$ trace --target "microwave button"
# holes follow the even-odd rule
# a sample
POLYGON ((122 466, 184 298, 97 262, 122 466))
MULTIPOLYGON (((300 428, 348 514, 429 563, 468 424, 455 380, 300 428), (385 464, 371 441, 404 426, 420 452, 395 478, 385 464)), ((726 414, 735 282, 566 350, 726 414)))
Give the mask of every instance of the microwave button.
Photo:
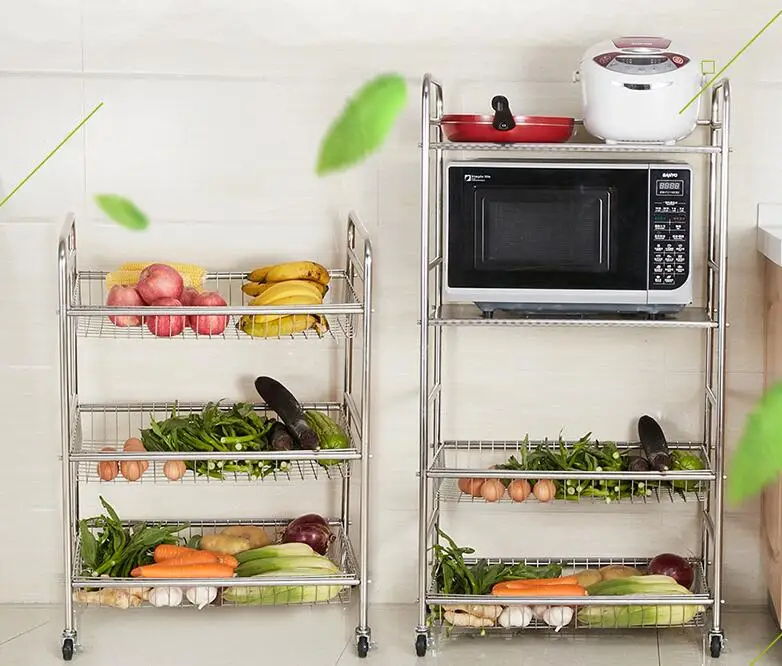
POLYGON ((654 234, 654 240, 657 241, 661 241, 668 240, 668 237, 666 233, 657 231, 654 234))
POLYGON ((674 261, 674 255, 672 254, 666 254, 664 259, 665 263, 673 263, 674 261))
POLYGON ((661 252, 663 251, 663 247, 662 244, 658 243, 656 243, 653 248, 654 252, 661 252))
POLYGON ((653 284, 662 284, 663 280, 662 276, 660 275, 655 275, 653 278, 653 284))
POLYGON ((681 264, 682 264, 685 262, 686 258, 683 254, 680 254, 676 256, 676 263, 681 264))
POLYGON ((678 265, 675 267, 675 271, 677 274, 681 274, 685 272, 685 267, 682 265, 678 265))
POLYGON ((686 231, 686 224, 681 222, 676 222, 672 223, 672 230, 676 232, 681 232, 686 231))
POLYGON ((661 265, 656 265, 653 270, 654 270, 655 273, 662 273, 663 271, 663 266, 661 265))
POLYGON ((663 262, 663 255, 661 254, 655 254, 653 257, 653 261, 656 263, 660 263, 663 262))
POLYGON ((667 273, 673 273, 674 271, 674 266, 672 265, 666 265, 664 268, 664 272, 667 273))
POLYGON ((663 284, 667 285, 671 285, 675 284, 675 280, 673 276, 670 276, 666 275, 663 280, 663 284))
POLYGON ((677 241, 684 241, 686 237, 687 236, 683 233, 673 233, 672 236, 672 240, 677 241))
POLYGON ((672 244, 668 243, 665 247, 665 252, 667 252, 669 253, 674 251, 674 248, 672 244))
POLYGON ((676 252, 679 253, 684 253, 685 251, 685 245, 681 243, 678 243, 675 248, 676 252))

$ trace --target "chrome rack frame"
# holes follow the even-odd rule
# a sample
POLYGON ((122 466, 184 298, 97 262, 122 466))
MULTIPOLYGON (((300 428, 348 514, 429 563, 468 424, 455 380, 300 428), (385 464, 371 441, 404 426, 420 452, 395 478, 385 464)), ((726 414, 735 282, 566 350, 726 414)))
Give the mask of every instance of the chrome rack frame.
MULTIPOLYGON (((459 477, 477 476, 479 465, 442 463, 448 447, 493 451, 499 443, 455 443, 442 442, 442 375, 444 330, 456 326, 634 326, 700 329, 704 332, 706 348, 702 451, 707 470, 699 475, 706 489, 694 502, 700 509, 703 525, 698 563, 704 575, 706 591, 699 595, 701 605, 711 610, 708 640, 712 656, 718 657, 725 643, 722 622, 723 588, 723 507, 727 308, 728 213, 730 138, 730 84, 726 78, 712 85, 709 119, 697 121, 709 134, 707 145, 655 145, 588 143, 575 140, 550 144, 517 144, 453 143, 445 140, 440 122, 444 111, 443 86, 427 73, 423 78, 420 126, 420 166, 421 172, 419 429, 418 620, 415 630, 416 653, 422 657, 432 643, 431 610, 449 599, 435 590, 432 545, 437 542, 441 501, 450 494, 442 491, 444 479, 453 486, 459 477), (468 306, 443 305, 444 271, 443 225, 444 159, 446 151, 488 151, 512 154, 519 151, 531 153, 696 154, 708 156, 707 245, 705 255, 705 308, 688 308, 678 317, 669 319, 551 318, 482 318, 468 306)), ((681 475, 681 481, 696 478, 684 472, 668 473, 621 473, 621 479, 663 483, 681 475)), ((572 472, 550 476, 561 479, 609 480, 612 473, 572 472)), ((453 595, 450 603, 497 603, 497 597, 461 597, 453 595)), ((523 599, 524 604, 560 605, 577 601, 552 598, 523 599)), ((493 475, 509 479, 530 478, 530 473, 502 471, 493 475)), ((618 603, 607 596, 578 604, 609 606, 618 603)), ((687 598, 673 597, 656 601, 672 605, 686 604, 687 598)), ((479 475, 489 477, 494 474, 483 465, 479 475)), ((642 604, 643 600, 624 600, 622 604, 642 604)))
MULTIPOLYGON (((166 460, 188 461, 193 469, 177 483, 215 484, 238 481, 237 473, 215 479, 195 473, 196 461, 206 461, 220 469, 238 457, 247 465, 256 465, 262 472, 244 474, 241 481, 263 487, 279 480, 303 482, 319 478, 340 484, 340 515, 329 520, 336 539, 328 554, 341 570, 335 575, 177 580, 177 586, 211 585, 220 588, 290 586, 312 587, 325 586, 340 590, 333 602, 348 603, 352 589, 358 589, 356 646, 359 657, 365 657, 371 645, 371 631, 368 621, 369 496, 373 285, 373 252, 368 232, 353 212, 347 218, 344 268, 329 270, 333 282, 324 304, 305 306, 247 306, 241 288, 246 274, 237 272, 207 272, 205 282, 226 296, 227 306, 199 308, 153 308, 156 315, 226 315, 230 319, 225 334, 199 335, 191 330, 179 335, 185 345, 200 337, 203 344, 220 344, 223 338, 246 339, 233 328, 243 315, 315 315, 328 319, 327 332, 307 330, 269 337, 298 340, 303 344, 317 344, 320 339, 336 340, 335 352, 344 356, 344 368, 337 401, 303 404, 303 408, 327 411, 341 421, 352 442, 348 449, 325 451, 261 451, 234 453, 193 451, 169 454, 164 452, 124 452, 120 444, 153 416, 170 414, 171 403, 81 404, 79 400, 79 339, 86 337, 128 338, 156 343, 142 328, 121 328, 109 323, 108 315, 143 315, 148 309, 105 305, 105 272, 78 270, 76 217, 68 214, 58 243, 58 295, 64 582, 64 628, 61 639, 63 659, 70 660, 78 646, 74 596, 93 588, 130 589, 141 579, 96 579, 85 576, 81 569, 79 525, 82 518, 79 493, 89 489, 88 484, 122 483, 123 479, 100 480, 94 468, 102 461, 148 460, 148 478, 137 484, 141 493, 147 483, 171 483, 161 471, 166 460), (352 530, 351 468, 361 474, 357 511, 358 535, 352 530), (103 444, 119 444, 118 451, 102 452, 103 444)), ((248 521, 203 520, 188 523, 191 535, 229 524, 259 524, 278 533, 286 523, 266 520, 248 521)), ((169 579, 145 579, 146 588, 172 585, 169 579)), ((200 410, 204 405, 179 403, 178 411, 200 410)), ((266 412, 264 404, 255 409, 266 412)))

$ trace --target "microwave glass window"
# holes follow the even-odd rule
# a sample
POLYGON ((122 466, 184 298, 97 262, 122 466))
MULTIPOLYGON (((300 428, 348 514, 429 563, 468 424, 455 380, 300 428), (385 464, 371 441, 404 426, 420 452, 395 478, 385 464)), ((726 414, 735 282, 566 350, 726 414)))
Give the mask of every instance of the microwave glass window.
POLYGON ((476 193, 476 230, 474 269, 481 271, 526 271, 600 273, 610 270, 610 191, 604 188, 581 188, 482 189, 476 193))

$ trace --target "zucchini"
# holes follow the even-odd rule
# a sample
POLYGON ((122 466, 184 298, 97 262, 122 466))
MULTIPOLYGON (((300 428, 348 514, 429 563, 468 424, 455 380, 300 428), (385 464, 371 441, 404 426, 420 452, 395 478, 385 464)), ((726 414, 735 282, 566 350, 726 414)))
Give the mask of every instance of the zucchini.
MULTIPOLYGON (((305 411, 305 418, 309 426, 317 435, 322 449, 344 449, 349 447, 350 443, 349 437, 342 427, 327 415, 322 412, 311 410, 305 411)), ((335 459, 319 460, 322 466, 328 466, 337 464, 341 461, 335 459)))
POLYGON ((650 416, 644 415, 638 420, 638 432, 641 445, 648 460, 652 468, 657 471, 664 472, 670 470, 673 464, 664 434, 658 422, 650 416))
POLYGON ((287 427, 291 435, 303 449, 316 450, 319 445, 318 436, 307 423, 303 410, 299 402, 287 388, 273 378, 263 376, 256 378, 255 383, 256 390, 266 403, 269 408, 273 410, 287 427))

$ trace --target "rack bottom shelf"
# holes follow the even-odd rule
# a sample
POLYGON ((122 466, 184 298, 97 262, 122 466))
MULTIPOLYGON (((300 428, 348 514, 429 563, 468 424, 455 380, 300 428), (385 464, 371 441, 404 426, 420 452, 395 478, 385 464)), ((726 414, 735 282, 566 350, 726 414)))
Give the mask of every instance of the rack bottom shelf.
MULTIPOLYGON (((688 594, 641 596, 610 596, 517 598, 509 601, 490 595, 471 596, 440 593, 433 583, 426 597, 429 627, 435 634, 447 636, 458 634, 487 634, 512 635, 544 630, 554 633, 587 630, 624 630, 704 627, 709 610, 714 602, 707 585, 701 561, 690 560, 694 573, 694 581, 688 594)), ((638 569, 643 572, 650 560, 642 558, 560 559, 531 559, 489 559, 488 563, 523 563, 530 566, 544 566, 556 562, 562 563, 564 576, 585 569, 597 569, 610 565, 621 565, 638 569)), ((465 558, 465 564, 474 564, 477 560, 465 558)))
MULTIPOLYGON (((303 575, 298 575, 295 571, 251 577, 178 579, 98 577, 83 574, 86 570, 81 547, 77 547, 71 584, 74 603, 79 607, 106 607, 120 609, 155 607, 150 599, 161 595, 165 607, 270 607, 331 604, 346 604, 350 602, 352 589, 360 584, 358 564, 349 537, 340 521, 330 521, 330 528, 334 537, 326 555, 337 567, 339 571, 324 570, 323 574, 314 575, 310 569, 303 575), (168 604, 172 598, 179 603, 168 604)), ((289 521, 188 521, 179 534, 188 544, 194 536, 216 532, 228 525, 252 525, 264 527, 275 544, 289 521)), ((145 525, 165 527, 181 526, 185 522, 161 521, 145 521, 145 525)), ((90 531, 95 533, 98 528, 93 524, 89 524, 90 531)), ((125 526, 133 526, 134 522, 126 522, 125 526)))

